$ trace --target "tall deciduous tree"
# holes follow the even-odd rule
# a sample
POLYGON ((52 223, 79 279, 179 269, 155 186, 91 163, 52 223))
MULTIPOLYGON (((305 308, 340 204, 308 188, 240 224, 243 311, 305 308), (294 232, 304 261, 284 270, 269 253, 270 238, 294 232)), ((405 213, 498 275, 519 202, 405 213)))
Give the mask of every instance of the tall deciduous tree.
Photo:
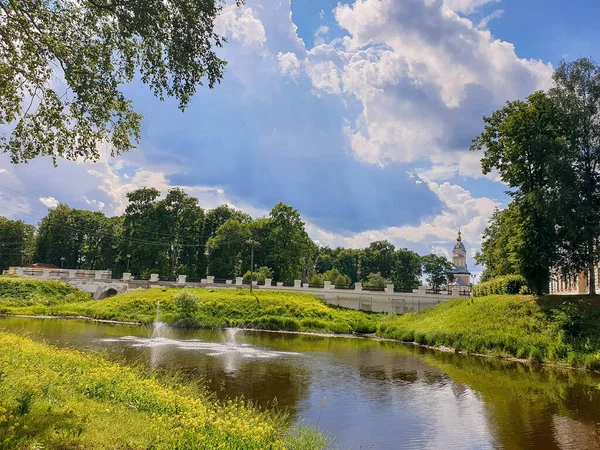
POLYGON ((505 275, 517 274, 521 274, 521 264, 522 244, 523 240, 522 233, 522 220, 517 203, 511 202, 506 209, 500 210, 496 208, 483 234, 483 240, 480 251, 475 254, 475 262, 486 267, 480 278, 479 282, 484 282, 493 278, 505 275))
POLYGON ((383 278, 390 278, 395 267, 395 246, 386 240, 372 242, 363 252, 361 262, 361 269, 363 280, 368 275, 372 273, 380 273, 383 278))
POLYGON ((420 284, 420 278, 422 274, 422 266, 421 257, 416 253, 407 249, 398 249, 394 256, 394 266, 391 274, 391 278, 394 284, 395 289, 401 291, 412 292, 412 290, 418 288, 420 284))
POLYGON ((510 102, 503 108, 484 118, 486 124, 484 132, 473 140, 471 150, 484 150, 482 161, 483 174, 487 174, 495 168, 499 171, 501 178, 511 189, 510 194, 518 206, 522 217, 522 232, 523 250, 521 256, 521 270, 533 290, 539 293, 548 290, 550 269, 555 262, 556 250, 556 225, 558 198, 568 176, 569 166, 564 162, 565 149, 560 127, 562 122, 561 113, 552 99, 542 92, 536 92, 523 101, 510 102))
POLYGON ((21 266, 31 260, 33 249, 35 227, 27 224, 19 220, 15 221, 0 217, 0 272, 12 266, 21 266))
POLYGON ((550 96, 562 113, 561 129, 565 143, 565 155, 568 159, 565 164, 569 177, 562 190, 561 203, 561 214, 559 214, 559 256, 557 264, 564 272, 576 273, 585 269, 589 278, 590 294, 595 294, 595 268, 600 259, 600 87, 600 67, 590 59, 584 58, 572 62, 560 64, 554 75, 554 85, 550 92, 550 96))
POLYGON ((422 263, 423 271, 427 276, 426 281, 436 290, 448 282, 448 275, 451 271, 453 266, 447 259, 446 257, 433 254, 430 254, 423 257, 421 261, 422 263))
POLYGON ((215 54, 215 47, 220 47, 225 40, 214 31, 214 22, 224 2, 218 0, 148 0, 83 0, 79 2, 60 0, 1 0, 0 5, 0 124, 11 127, 9 134, 0 136, 0 151, 8 152, 14 163, 23 162, 41 155, 71 159, 82 157, 98 159, 98 143, 109 142, 113 155, 129 150, 139 138, 141 117, 120 89, 137 75, 158 98, 175 97, 183 111, 199 85, 206 83, 211 88, 222 79, 225 63, 215 54), (56 84, 55 78, 64 80, 56 84))
POLYGON ((274 270, 274 275, 276 279, 291 281, 298 279, 302 276, 303 269, 306 265, 307 260, 311 258, 316 249, 315 245, 309 237, 304 228, 304 223, 301 218, 299 212, 290 206, 280 202, 271 210, 269 228, 270 232, 266 242, 260 242, 261 246, 267 244, 266 257, 266 265, 274 270))
POLYGON ((73 209, 64 204, 60 204, 43 218, 38 228, 36 243, 35 258, 36 262, 50 263, 61 266, 61 258, 64 258, 63 264, 65 268, 94 270, 113 268, 118 250, 118 246, 121 230, 121 222, 119 218, 108 218, 101 212, 93 212, 86 210, 73 209))
POLYGON ((251 224, 233 219, 229 219, 217 229, 216 234, 207 241, 207 249, 209 253, 208 266, 208 273, 213 276, 220 278, 232 279, 238 276, 242 276, 246 271, 250 269, 249 252, 250 248, 248 243, 252 236, 251 224))

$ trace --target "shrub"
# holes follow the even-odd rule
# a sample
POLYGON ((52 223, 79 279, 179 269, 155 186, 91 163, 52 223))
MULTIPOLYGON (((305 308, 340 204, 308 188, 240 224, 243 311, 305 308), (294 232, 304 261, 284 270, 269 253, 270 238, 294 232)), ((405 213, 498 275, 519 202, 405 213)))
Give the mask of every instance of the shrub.
POLYGON ((393 284, 392 281, 385 278, 379 273, 372 273, 367 276, 367 281, 363 283, 363 287, 374 288, 385 288, 389 284, 393 284))
POLYGON ((505 275, 507 276, 498 277, 486 282, 478 284, 473 287, 473 296, 478 297, 492 295, 497 295, 510 294, 512 295, 521 293, 521 289, 526 286, 526 280, 521 275, 505 275))
POLYGON ((570 337, 575 337, 580 336, 584 328, 583 323, 583 318, 580 311, 575 304, 568 302, 563 302, 563 304, 556 309, 551 310, 551 316, 553 321, 560 330, 564 331, 565 334, 570 337))
POLYGON ((334 285, 345 286, 349 286, 352 282, 351 278, 343 274, 336 269, 332 269, 327 271, 323 274, 316 274, 312 276, 309 281, 310 284, 321 285, 326 281, 330 281, 334 285))
POLYGON ((527 287, 529 286, 524 285, 523 287, 522 285, 519 291, 519 294, 522 295, 531 295, 532 293, 532 291, 527 287))
MULTIPOLYGON (((252 275, 253 281, 264 282, 266 278, 272 279, 273 273, 271 269, 267 267, 263 266, 254 271, 252 275)), ((243 280, 247 282, 251 280, 251 272, 247 271, 243 276, 243 280)))
POLYGON ((185 289, 175 295, 174 300, 175 309, 180 319, 190 319, 194 317, 198 312, 199 308, 199 300, 197 296, 193 293, 185 289))

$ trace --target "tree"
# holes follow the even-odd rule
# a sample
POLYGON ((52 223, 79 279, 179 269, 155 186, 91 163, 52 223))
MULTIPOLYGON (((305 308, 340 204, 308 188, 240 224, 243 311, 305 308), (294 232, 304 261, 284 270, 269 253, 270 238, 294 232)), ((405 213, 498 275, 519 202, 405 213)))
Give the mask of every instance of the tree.
POLYGON ((422 274, 422 270, 421 257, 415 252, 405 249, 400 249, 395 252, 394 259, 394 265, 391 276, 395 289, 406 292, 412 292, 412 290, 418 288, 420 284, 420 278, 422 274))
POLYGON ((473 140, 471 150, 484 150, 482 161, 482 170, 485 175, 495 169, 499 171, 501 179, 512 189, 509 193, 518 207, 522 218, 522 245, 520 255, 522 275, 526 278, 529 286, 537 293, 546 292, 549 284, 550 269, 555 262, 557 238, 556 234, 559 198, 570 177, 568 161, 565 161, 565 147, 560 125, 562 121, 561 113, 552 99, 542 92, 536 92, 523 101, 508 102, 505 107, 484 118, 486 124, 484 132, 473 140))
POLYGON ((206 262, 204 254, 204 241, 203 237, 204 217, 204 211, 198 204, 198 200, 188 195, 181 188, 174 188, 169 191, 164 199, 157 202, 155 209, 161 235, 168 237, 168 244, 166 249, 171 266, 169 272, 172 279, 177 274, 186 274, 190 276, 197 277, 205 273, 206 269, 206 262))
POLYGON ((585 269, 589 277, 590 295, 595 294, 595 268, 600 259, 600 126, 600 66, 590 59, 582 58, 570 63, 562 62, 553 77, 554 83, 549 95, 561 112, 561 132, 565 141, 564 152, 566 173, 568 177, 563 185, 558 223, 558 241, 559 247, 557 264, 564 273, 576 274, 585 269))
MULTIPOLYGON (((316 250, 316 246, 308 236, 304 228, 304 223, 301 219, 299 212, 290 206, 280 202, 271 210, 268 227, 270 233, 265 243, 267 247, 266 254, 266 265, 273 268, 276 280, 292 281, 301 277, 306 261, 312 259, 312 255, 316 250)), ((264 243, 259 241, 262 246, 264 243)))
POLYGON ((93 270, 112 269, 117 255, 121 229, 121 222, 119 218, 107 218, 102 212, 74 209, 60 203, 55 209, 51 210, 42 220, 38 228, 35 253, 34 259, 38 262, 50 263, 58 266, 62 264, 65 268, 93 270))
POLYGON ((223 6, 221 0, 143 1, 85 0, 79 3, 55 0, 8 0, 0 2, 0 125, 10 125, 12 129, 7 136, 0 136, 0 149, 10 154, 13 163, 25 162, 39 155, 50 155, 56 164, 56 157, 99 159, 98 144, 109 142, 113 155, 131 149, 138 140, 141 119, 121 90, 121 86, 133 81, 136 74, 160 100, 168 96, 178 99, 180 109, 184 110, 199 85, 206 83, 212 88, 221 81, 226 63, 217 57, 214 48, 222 46, 224 39, 214 31, 214 21, 223 6), (55 78, 63 79, 62 83, 53 82, 55 78))
POLYGON ((226 205, 220 205, 213 209, 207 211, 205 215, 204 232, 204 236, 207 240, 211 237, 214 236, 218 228, 228 220, 232 219, 237 220, 240 222, 251 222, 252 220, 251 216, 247 214, 226 205))
POLYGON ((362 250, 350 249, 341 249, 337 254, 337 256, 333 264, 334 268, 338 270, 343 274, 349 276, 353 283, 360 281, 361 275, 359 275, 360 270, 360 262, 362 255, 362 250))
POLYGON ((0 216, 0 273, 10 267, 25 265, 27 261, 31 260, 33 250, 34 236, 35 228, 19 220, 14 221, 0 216))
POLYGON ((386 240, 372 242, 363 252, 361 260, 361 269, 363 276, 373 273, 380 273, 385 278, 390 278, 395 267, 395 246, 386 240))
POLYGON ((446 257, 433 254, 429 254, 421 258, 423 268, 423 272, 427 275, 426 281, 430 284, 433 289, 438 290, 448 282, 448 275, 451 271, 453 267, 446 257))
POLYGON ((170 266, 166 251, 169 236, 165 236, 159 231, 161 227, 156 212, 156 204, 161 192, 154 188, 141 188, 126 194, 129 202, 123 217, 123 239, 120 250, 120 261, 127 261, 127 255, 130 254, 130 271, 142 277, 147 277, 152 273, 157 273, 164 276, 168 273, 170 266))
POLYGON ((522 226, 523 222, 518 205, 512 201, 505 210, 496 209, 483 233, 483 240, 480 251, 476 253, 475 260, 478 265, 484 265, 485 269, 480 278, 479 282, 484 282, 494 278, 506 275, 520 274, 522 264, 521 259, 523 238, 522 233, 522 226))
POLYGON ((252 236, 250 224, 241 222, 231 218, 218 228, 214 236, 209 239, 207 243, 207 249, 209 253, 208 266, 208 273, 219 278, 232 279, 241 275, 250 268, 250 255, 248 242, 252 236))
POLYGON ((371 288, 384 289, 388 284, 393 284, 391 280, 385 278, 379 273, 371 273, 365 278, 365 282, 363 284, 364 287, 371 288))

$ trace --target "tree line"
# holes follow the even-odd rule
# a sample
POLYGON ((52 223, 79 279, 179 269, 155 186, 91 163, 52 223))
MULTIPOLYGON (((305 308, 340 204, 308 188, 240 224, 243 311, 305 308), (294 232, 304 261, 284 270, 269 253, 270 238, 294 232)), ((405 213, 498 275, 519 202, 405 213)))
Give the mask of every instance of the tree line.
POLYGON ((482 248, 475 259, 486 267, 482 280, 508 274, 522 274, 532 290, 540 294, 547 291, 552 273, 556 268, 564 276, 572 276, 584 271, 589 281, 591 294, 595 294, 596 272, 600 256, 600 67, 591 59, 583 58, 572 62, 562 62, 554 73, 552 87, 546 92, 535 92, 523 101, 508 102, 504 107, 485 118, 485 131, 473 141, 472 150, 483 150, 482 167, 484 175, 495 169, 507 186, 512 200, 506 209, 495 212, 485 232, 482 248))
POLYGON ((158 273, 162 279, 172 279, 183 273, 193 279, 202 278, 209 274, 217 278, 232 279, 249 274, 252 254, 258 279, 268 277, 280 281, 302 280, 320 285, 325 281, 340 285, 349 285, 358 281, 375 286, 394 285, 396 289, 409 291, 419 286, 424 273, 431 285, 439 287, 447 283, 447 274, 452 267, 445 257, 434 255, 421 256, 407 249, 397 249, 388 241, 377 241, 362 249, 319 247, 308 235, 299 212, 283 202, 275 205, 268 216, 256 219, 227 205, 205 210, 199 206, 197 199, 178 188, 172 189, 162 199, 160 192, 153 188, 142 188, 127 194, 128 204, 123 215, 109 218, 104 213, 77 209, 61 204, 49 211, 36 228, 19 221, 0 219, 0 267, 19 266, 35 262, 54 264, 60 267, 94 270, 110 269, 116 277, 128 271, 140 278, 148 278, 151 273, 158 273))

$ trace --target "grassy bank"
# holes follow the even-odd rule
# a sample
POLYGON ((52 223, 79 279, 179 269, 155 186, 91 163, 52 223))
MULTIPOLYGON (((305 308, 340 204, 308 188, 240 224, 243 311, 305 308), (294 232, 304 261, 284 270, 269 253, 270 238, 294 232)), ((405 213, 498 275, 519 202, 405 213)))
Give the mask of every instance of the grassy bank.
POLYGON ((60 304, 81 302, 90 300, 90 295, 69 284, 60 281, 46 280, 45 281, 7 276, 0 276, 0 307, 5 306, 19 307, 34 306, 48 306, 60 304))
POLYGON ((449 301, 429 310, 386 319, 379 325, 378 334, 383 337, 433 346, 445 346, 468 352, 506 356, 600 370, 600 302, 598 298, 571 296, 546 296, 538 298, 510 295, 498 295, 469 299, 458 299, 449 301))
POLYGON ((0 332, 0 448, 111 449, 320 449, 327 446, 325 439, 315 431, 305 428, 291 431, 285 418, 236 401, 218 402, 200 389, 146 376, 134 369, 109 362, 101 358, 72 350, 60 349, 34 342, 24 337, 0 332))
MULTIPOLYGON (((248 290, 220 289, 191 289, 184 289, 197 298, 197 309, 187 324, 200 327, 224 327, 228 326, 274 330, 309 331, 339 333, 374 333, 382 315, 331 307, 324 302, 311 295, 290 292, 256 291, 251 295, 248 290)), ((0 313, 9 314, 83 316, 98 319, 151 323, 156 319, 158 306, 159 320, 171 325, 181 323, 182 317, 176 308, 174 298, 183 290, 175 288, 153 289, 134 291, 102 300, 90 300, 88 295, 83 302, 79 296, 72 301, 68 298, 61 302, 50 302, 42 298, 34 297, 24 301, 14 297, 4 298, 0 284, 0 313)), ((35 281, 42 284, 47 282, 35 281)))

